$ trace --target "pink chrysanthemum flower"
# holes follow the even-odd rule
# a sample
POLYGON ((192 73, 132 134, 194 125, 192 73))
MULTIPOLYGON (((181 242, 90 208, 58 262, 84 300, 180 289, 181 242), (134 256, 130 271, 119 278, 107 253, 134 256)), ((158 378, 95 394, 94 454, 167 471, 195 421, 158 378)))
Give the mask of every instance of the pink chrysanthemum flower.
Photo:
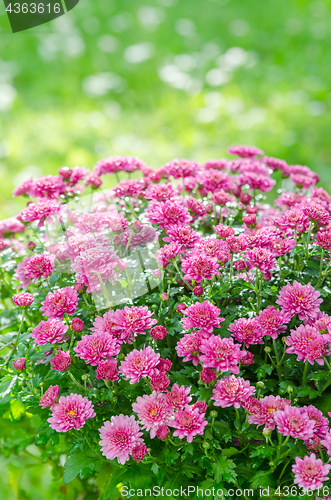
POLYGON ((207 339, 203 339, 200 350, 201 352, 200 359, 204 368, 210 367, 222 372, 230 371, 236 375, 240 372, 238 365, 241 355, 240 346, 234 343, 232 338, 224 338, 212 335, 207 339))
POLYGON ((57 400, 59 396, 59 386, 57 385, 54 386, 50 385, 46 392, 45 392, 41 398, 40 403, 39 405, 44 409, 50 407, 52 407, 57 400))
POLYGON ((120 347, 115 338, 110 335, 106 333, 94 333, 90 335, 84 335, 81 340, 77 342, 77 346, 73 349, 77 353, 75 356, 81 359, 85 360, 86 363, 95 366, 99 365, 102 361, 107 360, 119 353, 120 347))
POLYGON ((123 328, 118 325, 116 311, 111 310, 107 312, 102 316, 97 316, 93 324, 91 331, 95 333, 105 333, 112 336, 112 337, 116 338, 119 343, 122 343, 132 338, 132 335, 131 331, 124 330, 123 328))
POLYGON ((172 435, 177 436, 181 439, 186 438, 190 444, 193 440, 194 436, 199 435, 203 435, 205 426, 209 423, 204 419, 204 414, 199 413, 198 409, 191 407, 193 406, 186 405, 184 409, 182 409, 175 413, 175 419, 169 424, 176 429, 172 435))
POLYGON ((235 254, 240 253, 246 250, 247 248, 248 243, 246 238, 244 235, 238 236, 240 237, 231 236, 226 239, 226 242, 228 246, 228 250, 231 254, 235 254))
POLYGON ((254 146, 236 145, 229 148, 228 151, 229 154, 235 155, 246 158, 253 158, 257 156, 263 155, 264 153, 262 150, 254 146))
POLYGON ((158 363, 155 368, 159 371, 167 372, 170 371, 170 370, 172 366, 172 362, 167 358, 163 359, 161 357, 158 363))
POLYGON ((189 210, 190 214, 194 216, 194 218, 201 217, 206 214, 206 208, 203 203, 203 202, 197 199, 190 196, 186 199, 186 203, 189 210))
POLYGON ((58 199, 60 195, 64 193, 65 189, 65 185, 61 177, 51 175, 47 175, 37 179, 33 181, 26 193, 33 197, 52 199, 58 199))
POLYGON ((13 234, 17 233, 21 233, 25 231, 25 226, 21 221, 21 216, 19 221, 18 218, 12 217, 11 218, 0 220, 0 237, 8 237, 13 234))
POLYGON ((235 233, 234 229, 232 227, 221 224, 216 225, 218 226, 213 226, 213 228, 217 235, 222 239, 226 239, 234 235, 235 233))
POLYGON ((72 331, 79 333, 80 332, 83 330, 84 330, 85 324, 84 326, 84 321, 77 317, 75 317, 72 319, 71 326, 72 331))
POLYGON ((24 195, 30 190, 33 183, 34 182, 33 179, 28 179, 20 184, 19 186, 14 189, 12 193, 13 197, 16 197, 24 195))
POLYGON ((197 245, 195 250, 197 253, 201 252, 212 258, 216 257, 220 263, 224 263, 228 262, 231 258, 226 242, 221 239, 210 238, 203 240, 202 238, 197 245))
POLYGON ((331 466, 327 464, 323 465, 322 459, 316 459, 315 454, 305 456, 303 460, 299 457, 295 457, 295 465, 292 466, 292 470, 295 475, 294 483, 296 484, 306 492, 309 490, 312 491, 323 487, 323 482, 329 480, 328 476, 331 466))
POLYGON ((256 318, 258 325, 264 335, 270 335, 272 339, 276 339, 280 333, 284 333, 286 330, 286 326, 290 319, 287 315, 280 311, 275 306, 269 305, 266 309, 262 310, 256 318))
POLYGON ((194 366, 198 366, 199 362, 199 356, 202 339, 203 338, 200 332, 194 332, 190 334, 185 334, 183 338, 179 340, 175 348, 178 356, 183 357, 184 362, 192 360, 194 366))
POLYGON ((181 319, 184 329, 196 328, 200 328, 202 332, 212 333, 213 328, 218 328, 220 324, 225 319, 220 317, 221 310, 208 301, 202 302, 197 302, 193 304, 183 311, 183 313, 186 317, 181 319))
POLYGON ((171 242, 170 244, 166 245, 157 251, 155 256, 157 260, 159 266, 165 269, 170 263, 173 260, 181 253, 182 247, 183 246, 176 242, 171 242))
POLYGON ((18 358, 14 360, 12 364, 13 364, 14 368, 18 371, 23 371, 25 369, 26 365, 26 358, 18 358))
POLYGON ((310 221, 315 223, 321 226, 325 226, 329 222, 330 218, 330 216, 329 212, 320 205, 314 203, 310 203, 306 202, 308 203, 304 203, 302 207, 303 211, 307 216, 310 221))
POLYGON ((287 353, 293 353, 297 355, 297 360, 299 361, 303 360, 308 362, 313 365, 315 361, 320 365, 324 365, 324 360, 323 358, 327 352, 325 348, 327 341, 320 333, 317 329, 312 326, 306 325, 301 325, 295 329, 297 330, 291 330, 291 335, 285 338, 285 342, 288 347, 286 350, 287 353))
POLYGON ((38 278, 43 277, 48 278, 49 275, 54 272, 52 265, 52 260, 48 255, 41 253, 43 254, 38 254, 32 257, 25 257, 22 262, 19 263, 17 267, 13 278, 21 282, 20 288, 27 288, 31 282, 31 281, 35 282, 38 278))
POLYGON ((225 172, 214 170, 208 170, 201 173, 198 178, 200 184, 201 184, 200 193, 203 197, 208 191, 213 193, 220 190, 230 191, 233 186, 233 182, 229 175, 225 172))
POLYGON ((323 413, 314 406, 312 405, 308 405, 310 406, 304 406, 300 409, 308 414, 309 419, 314 421, 315 422, 314 433, 316 435, 321 439, 325 438, 327 434, 329 427, 329 422, 327 418, 323 416, 323 413))
POLYGON ((159 439, 162 440, 166 440, 170 433, 170 430, 168 426, 166 425, 161 425, 158 429, 156 434, 159 439))
POLYGON ((108 381, 114 381, 118 380, 118 375, 117 363, 115 359, 112 359, 108 361, 102 361, 98 366, 96 372, 96 378, 108 381))
POLYGON ((173 408, 177 410, 182 409, 186 405, 193 399, 189 394, 192 387, 187 387, 187 388, 183 385, 179 387, 175 382, 170 391, 167 391, 166 400, 167 404, 173 408))
POLYGON ((203 368, 203 369, 200 373, 200 378, 203 383, 210 383, 214 381, 214 380, 218 378, 218 376, 214 371, 212 368, 203 368))
POLYGON ((330 253, 331 251, 331 232, 330 230, 327 230, 323 231, 319 231, 317 234, 316 242, 320 247, 329 251, 330 253))
POLYGON ((61 204, 54 200, 42 200, 36 203, 30 203, 25 209, 20 212, 20 217, 22 221, 27 222, 39 221, 38 227, 42 227, 45 221, 51 216, 60 214, 61 204))
POLYGON ((167 236, 163 240, 168 243, 174 242, 186 248, 193 248, 200 238, 199 236, 191 227, 183 225, 175 225, 173 226, 168 226, 166 230, 167 236))
POLYGON ((58 403, 52 407, 52 414, 48 421, 50 423, 50 427, 58 432, 66 432, 72 429, 79 429, 83 427, 87 419, 95 417, 95 413, 92 405, 88 398, 74 393, 72 393, 68 396, 61 396, 58 403))
POLYGON ((161 228, 165 228, 170 225, 182 225, 189 224, 193 218, 189 215, 187 207, 178 203, 169 200, 168 202, 162 203, 153 201, 149 203, 149 206, 145 213, 148 219, 152 223, 159 223, 161 228))
POLYGON ((158 322, 154 319, 150 317, 154 314, 146 307, 148 306, 130 307, 125 306, 124 309, 118 309, 115 314, 116 320, 117 325, 124 330, 128 331, 135 334, 146 334, 146 330, 154 326, 158 322))
POLYGON ((166 390, 170 383, 170 380, 164 371, 160 371, 156 369, 154 369, 152 375, 151 373, 150 382, 152 390, 158 392, 162 392, 166 390))
POLYGON ((125 376, 127 380, 130 380, 130 384, 133 384, 137 382, 142 378, 149 376, 150 377, 160 358, 160 354, 156 352, 149 346, 140 350, 134 349, 129 353, 121 363, 120 368, 120 372, 125 376))
POLYGON ((265 424, 265 427, 272 430, 275 428, 275 423, 274 416, 278 410, 284 410, 286 406, 290 405, 292 401, 284 399, 279 396, 266 396, 256 403, 257 402, 251 402, 254 404, 246 406, 246 401, 244 405, 243 405, 250 415, 249 414, 248 421, 251 424, 255 424, 258 426, 265 424))
POLYGON ((201 165, 201 169, 203 170, 216 169, 218 170, 227 169, 228 165, 228 161, 225 159, 209 159, 211 160, 207 160, 204 164, 201 165))
POLYGON ((272 270, 276 270, 276 261, 271 252, 264 248, 255 248, 251 249, 247 249, 245 253, 245 258, 248 263, 250 268, 258 268, 261 272, 265 273, 272 270))
POLYGON ((56 318, 51 318, 45 321, 41 321, 32 331, 31 336, 37 344, 42 345, 49 343, 53 344, 56 343, 62 343, 64 334, 68 331, 68 326, 66 325, 60 320, 56 318))
POLYGON ((270 242, 269 247, 270 250, 273 256, 278 257, 287 254, 291 253, 292 249, 296 246, 296 243, 294 239, 289 239, 275 238, 270 242))
POLYGON ((136 197, 145 188, 148 183, 147 179, 143 178, 138 179, 126 179, 119 182, 113 189, 115 197, 121 197, 125 196, 136 197))
POLYGON ((260 159, 273 170, 280 170, 282 171, 284 176, 289 176, 290 172, 290 168, 286 161, 277 158, 265 156, 264 156, 260 159))
POLYGON ((255 393, 255 388, 250 385, 250 382, 240 377, 236 377, 232 375, 219 380, 218 380, 214 389, 213 390, 213 395, 210 400, 214 400, 214 406, 219 406, 223 408, 230 406, 234 406, 235 408, 239 408, 244 401, 255 393))
POLYGON ((150 334, 153 339, 156 340, 163 340, 166 336, 168 332, 167 332, 166 328, 160 325, 157 325, 150 330, 150 334))
MULTIPOLYGON (((324 437, 324 438, 321 442, 322 446, 324 446, 327 450, 328 455, 331 456, 331 430, 328 430, 324 437)), ((330 416, 330 411, 329 414, 328 412, 329 416, 330 416)))
POLYGON ((31 294, 27 292, 20 292, 22 293, 15 294, 12 298, 13 301, 15 305, 17 305, 19 307, 24 307, 24 308, 28 307, 32 304, 34 300, 34 296, 31 294))
POLYGON ((290 406, 286 406, 284 410, 278 410, 275 414, 274 418, 277 428, 278 432, 285 436, 289 435, 293 438, 299 438, 305 440, 314 436, 315 421, 309 419, 308 413, 300 408, 290 406))
POLYGON ((152 185, 145 191, 144 196, 147 199, 152 199, 161 202, 165 202, 173 197, 177 195, 177 191, 175 191, 170 183, 166 184, 167 183, 161 183, 163 184, 156 185, 152 185))
POLYGON ((291 318, 297 313, 300 320, 317 319, 320 305, 323 301, 320 297, 320 292, 316 291, 310 284, 304 285, 294 280, 292 285, 289 283, 281 289, 276 302, 278 304, 282 307, 282 312, 284 312, 291 318))
POLYGON ((136 157, 124 156, 111 156, 98 161, 94 168, 95 173, 100 176, 107 173, 111 173, 123 171, 132 172, 136 170, 142 170, 147 166, 143 161, 136 157))
POLYGON ((141 443, 141 444, 136 445, 132 451, 131 454, 132 459, 136 461, 136 462, 140 462, 149 452, 145 444, 141 443))
POLYGON ((72 315, 76 310, 78 303, 78 292, 70 287, 66 287, 57 290, 53 293, 48 293, 45 300, 41 304, 40 310, 44 311, 42 316, 48 316, 51 318, 58 318, 62 319, 64 314, 72 315))
POLYGON ((66 351, 60 351, 50 360, 51 368, 58 371, 64 371, 68 369, 71 363, 70 351, 64 352, 66 351))
POLYGON ((127 416, 120 414, 120 415, 111 417, 111 421, 106 421, 103 426, 99 430, 101 439, 99 443, 101 447, 101 452, 107 459, 112 460, 116 457, 119 464, 123 464, 129 460, 130 455, 135 448, 143 443, 142 436, 139 425, 134 416, 127 416))
POLYGON ((166 177, 173 176, 175 180, 183 177, 191 176, 195 174, 199 170, 199 166, 196 162, 183 159, 173 159, 162 167, 161 167, 164 172, 166 177))
POLYGON ((295 208, 287 211, 275 221, 275 225, 283 231, 290 229, 296 230, 298 233, 302 233, 306 231, 309 227, 309 222, 308 218, 302 210, 295 208))
POLYGON ((228 330, 232 332, 232 336, 239 342, 244 342, 247 348, 248 346, 254 344, 262 344, 264 343, 262 339, 263 333, 260 328, 256 318, 250 319, 240 318, 229 325, 228 330))
POLYGON ((218 271, 219 266, 216 258, 212 258, 204 254, 194 254, 194 255, 182 261, 182 269, 185 274, 184 279, 192 281, 195 280, 198 284, 204 279, 211 280, 213 276, 222 274, 218 271))
POLYGON ((150 395, 145 395, 137 398, 136 402, 132 404, 133 411, 137 414, 140 422, 143 428, 150 432, 150 437, 153 439, 156 435, 157 430, 163 425, 168 425, 172 417, 172 409, 166 401, 166 395, 163 393, 158 393, 154 392, 150 395))

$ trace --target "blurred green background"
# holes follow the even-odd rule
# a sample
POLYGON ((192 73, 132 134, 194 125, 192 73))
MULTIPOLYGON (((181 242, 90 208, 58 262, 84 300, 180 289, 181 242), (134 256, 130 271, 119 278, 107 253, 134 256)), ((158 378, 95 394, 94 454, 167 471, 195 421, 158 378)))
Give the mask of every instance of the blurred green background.
POLYGON ((137 155, 156 168, 173 157, 186 157, 200 161, 226 155, 226 149, 234 143, 257 145, 269 154, 284 158, 289 162, 307 165, 320 173, 324 185, 331 187, 330 162, 331 51, 331 1, 281 0, 82 0, 70 13, 46 25, 16 34, 12 34, 2 1, 0 7, 0 180, 1 216, 15 214, 23 201, 11 199, 12 188, 30 176, 56 172, 60 166, 86 165, 91 168, 100 157, 116 154, 137 155))
MULTIPOLYGON (((70 13, 46 25, 16 34, 11 32, 3 3, 0 4, 0 217, 14 215, 25 201, 11 198, 11 191, 17 184, 30 177, 54 173, 63 165, 92 167, 99 158, 114 154, 137 155, 156 168, 173 157, 185 157, 199 161, 226 156, 226 148, 235 143, 255 145, 291 163, 307 165, 319 173, 324 187, 331 189, 330 157, 331 53, 331 1, 279 0, 82 0, 70 13)), ((47 464, 40 465, 38 448, 31 446, 23 451, 15 447, 15 434, 22 424, 28 426, 27 435, 31 441, 35 432, 26 416, 24 422, 12 423, 16 430, 7 427, 2 436, 7 448, 6 456, 0 454, 0 498, 6 500, 24 499, 45 500, 59 498, 84 498, 71 486, 71 493, 61 487, 61 467, 55 474, 47 464)))

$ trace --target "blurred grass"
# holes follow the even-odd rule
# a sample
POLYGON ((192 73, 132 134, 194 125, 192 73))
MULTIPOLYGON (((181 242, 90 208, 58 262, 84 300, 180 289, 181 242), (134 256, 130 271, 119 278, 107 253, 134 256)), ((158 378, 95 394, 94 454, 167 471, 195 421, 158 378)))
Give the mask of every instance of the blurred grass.
POLYGON ((15 213, 24 201, 11 199, 11 191, 17 183, 32 175, 55 173, 61 165, 85 165, 91 168, 100 157, 115 154, 131 154, 140 156, 151 165, 157 167, 173 157, 187 157, 199 160, 224 156, 228 146, 234 143, 255 144, 270 154, 284 158, 291 163, 307 164, 321 174, 323 185, 331 187, 329 168, 331 152, 329 136, 331 95, 330 91, 331 71, 329 60, 331 37, 328 27, 331 19, 331 1, 244 0, 240 3, 233 0, 158 0, 80 0, 79 5, 68 14, 44 26, 12 35, 2 4, 0 8, 0 107, 1 113, 0 136, 0 182, 1 216, 15 213))

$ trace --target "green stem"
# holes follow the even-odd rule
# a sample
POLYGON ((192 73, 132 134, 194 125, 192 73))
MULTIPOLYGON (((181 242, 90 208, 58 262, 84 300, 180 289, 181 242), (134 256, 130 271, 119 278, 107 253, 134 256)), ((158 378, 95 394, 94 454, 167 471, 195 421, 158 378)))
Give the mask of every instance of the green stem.
POLYGON ((184 277, 179 269, 175 258, 173 261, 175 267, 177 271, 181 277, 181 278, 191 291, 193 291, 193 289, 184 278, 184 277))
POLYGON ((232 281, 233 271, 233 263, 234 255, 232 252, 231 256, 230 271, 230 282, 232 281))
POLYGON ((256 268, 255 286, 255 291, 257 298, 257 303, 256 314, 258 315, 260 311, 261 303, 260 286, 259 281, 259 277, 258 273, 259 273, 258 269, 256 268))
POLYGON ((273 345, 276 358, 277 363, 276 367, 278 376, 280 381, 282 381, 282 376, 280 368, 280 362, 277 350, 277 348, 275 339, 273 339, 273 345))
MULTIPOLYGON (((140 264, 144 273, 145 273, 145 267, 139 250, 137 251, 140 264)), ((149 292, 151 292, 151 288, 148 277, 146 276, 145 275, 145 279, 147 287, 149 292)))
POLYGON ((281 256, 280 258, 279 256, 278 261, 280 271, 280 275, 283 283, 284 285, 286 284, 284 278, 284 276, 282 270, 281 256))
POLYGON ((321 256, 320 261, 320 276, 322 276, 323 264, 324 252, 324 248, 322 248, 321 256))
POLYGON ((307 376, 308 362, 307 360, 305 363, 305 364, 303 372, 302 383, 302 387, 304 387, 306 383, 307 376))
POLYGON ((86 390, 84 386, 80 384, 69 370, 67 372, 72 381, 82 390, 84 391, 86 390))
POLYGON ((2 366, 6 366, 9 362, 11 358, 15 352, 18 344, 22 329, 25 317, 25 309, 23 309, 20 327, 18 333, 13 347, 5 361, 4 365, 2 366))
POLYGON ((313 222, 310 222, 310 224, 307 236, 306 251, 306 259, 310 258, 309 257, 309 245, 311 237, 311 232, 313 224, 313 222))

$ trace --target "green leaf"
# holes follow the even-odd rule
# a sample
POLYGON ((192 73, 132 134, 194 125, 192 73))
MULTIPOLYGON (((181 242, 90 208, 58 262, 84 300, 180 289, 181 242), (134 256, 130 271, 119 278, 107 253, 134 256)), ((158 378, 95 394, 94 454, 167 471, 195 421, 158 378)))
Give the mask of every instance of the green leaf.
POLYGON ((89 456, 82 453, 83 452, 77 451, 73 455, 69 457, 65 464, 65 470, 63 478, 63 483, 66 484, 73 480, 84 468, 88 467, 94 470, 97 465, 101 465, 97 462, 102 462, 94 456, 89 456))
POLYGON ((105 488, 102 495, 99 498, 99 500, 109 500, 110 497, 112 500, 116 500, 120 495, 120 493, 116 486, 120 483, 121 483, 121 479, 125 479, 124 478, 123 476, 127 473, 127 469, 125 468, 118 468, 113 471, 105 488))
POLYGON ((256 448, 250 453, 250 457, 256 457, 261 456, 259 457, 265 458, 270 455, 273 454, 274 450, 275 449, 271 446, 261 445, 256 448))
POLYGON ((260 366, 257 371, 257 375, 258 379, 262 379, 265 374, 271 375, 272 372, 274 368, 271 364, 264 364, 260 366))
POLYGON ((304 397, 309 396, 310 400, 311 399, 315 398, 321 394, 317 391, 313 389, 308 385, 305 386, 300 389, 299 390, 297 394, 298 397, 304 397))
POLYGON ((239 450, 233 447, 229 447, 231 448, 224 449, 223 448, 221 453, 223 455, 221 456, 228 457, 228 458, 234 455, 242 452, 242 450, 239 450))
POLYGON ((158 476, 159 472, 159 467, 155 461, 151 467, 152 472, 157 476, 158 476))
POLYGON ((215 482, 218 483, 223 479, 230 483, 235 483, 237 475, 234 470, 236 466, 233 461, 222 456, 217 458, 217 461, 212 464, 212 468, 215 476, 215 482))

